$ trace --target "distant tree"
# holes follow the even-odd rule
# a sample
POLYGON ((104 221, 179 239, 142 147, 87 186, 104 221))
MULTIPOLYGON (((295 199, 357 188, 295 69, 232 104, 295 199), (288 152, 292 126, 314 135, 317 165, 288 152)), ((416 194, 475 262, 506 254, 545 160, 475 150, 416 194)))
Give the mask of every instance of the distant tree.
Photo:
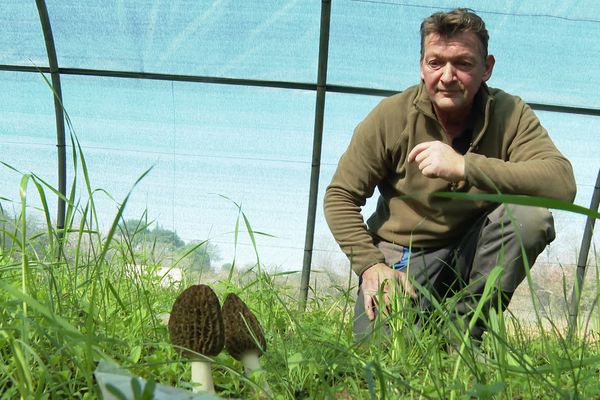
POLYGON ((190 252, 186 257, 188 261, 186 264, 188 265, 191 271, 199 271, 210 272, 214 271, 213 264, 221 259, 218 248, 215 244, 208 241, 201 242, 197 241, 193 241, 181 248, 181 253, 184 254, 190 252))
POLYGON ((138 247, 141 243, 145 242, 151 231, 148 228, 151 223, 149 223, 143 219, 129 219, 119 224, 120 233, 122 237, 128 237, 131 242, 131 244, 134 249, 138 247))
POLYGON ((233 265, 231 262, 228 262, 221 265, 221 271, 224 272, 229 272, 231 269, 233 265))
POLYGON ((214 271, 212 264, 221 259, 218 247, 211 242, 191 241, 186 243, 173 231, 165 228, 158 224, 152 228, 154 221, 148 222, 143 219, 128 219, 119 224, 119 228, 122 237, 128 237, 137 257, 140 257, 140 262, 145 263, 159 264, 163 266, 170 266, 182 257, 178 264, 179 268, 195 272, 206 271, 214 271))
POLYGON ((126 236, 129 238, 134 249, 136 249, 141 245, 149 245, 153 246, 158 245, 163 245, 172 250, 179 248, 185 245, 185 243, 174 231, 164 228, 158 224, 152 229, 149 227, 154 223, 146 221, 143 219, 128 219, 119 225, 122 236, 126 236))
POLYGON ((179 248, 185 245, 185 242, 178 236, 176 232, 164 228, 157 224, 155 228, 149 232, 149 239, 158 243, 164 243, 162 244, 172 245, 173 248, 179 248))

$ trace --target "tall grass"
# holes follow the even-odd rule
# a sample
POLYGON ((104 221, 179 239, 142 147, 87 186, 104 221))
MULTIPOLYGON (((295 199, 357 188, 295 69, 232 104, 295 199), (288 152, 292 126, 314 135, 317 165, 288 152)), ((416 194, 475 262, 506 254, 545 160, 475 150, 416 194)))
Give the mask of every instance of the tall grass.
MULTIPOLYGON (((272 398, 283 399, 315 398, 350 399, 375 398, 447 399, 470 398, 538 399, 597 398, 600 394, 598 338, 598 284, 587 286, 592 305, 581 317, 581 328, 574 337, 567 337, 565 327, 548 318, 540 311, 534 291, 530 294, 535 313, 534 324, 526 324, 509 312, 489 315, 489 330, 480 346, 472 346, 465 332, 449 321, 455 297, 434 304, 432 323, 415 329, 415 315, 404 297, 397 297, 391 311, 378 317, 390 323, 391 334, 356 342, 351 333, 352 310, 356 288, 352 279, 342 278, 325 288, 316 277, 305 313, 296 309, 298 270, 271 274, 263 268, 256 248, 256 267, 240 271, 234 263, 226 274, 211 276, 184 275, 183 281, 166 284, 156 265, 139 265, 157 258, 143 253, 132 245, 137 233, 124 231, 120 224, 130 194, 117 203, 117 210, 108 230, 102 231, 95 206, 96 197, 108 195, 104 191, 92 188, 84 156, 76 139, 71 139, 74 175, 66 200, 67 208, 65 228, 61 232, 53 225, 46 197, 60 195, 56 189, 35 174, 22 174, 18 214, 13 217, 3 212, 0 234, 0 380, 0 397, 29 399, 64 398, 99 398, 101 394, 93 373, 101 360, 110 360, 137 376, 162 385, 189 389, 190 369, 169 343, 167 327, 160 322, 160 315, 169 311, 176 296, 191 283, 210 283, 222 300, 227 293, 236 292, 256 313, 267 335, 268 347, 262 361, 272 393, 265 392, 253 378, 244 378, 242 366, 224 352, 215 358, 214 377, 218 395, 227 398, 272 398), (40 229, 30 224, 31 184, 41 206, 44 228, 40 229), (458 344, 453 351, 448 351, 447 341, 458 344), (81 181, 85 192, 83 197, 77 192, 81 181)), ((240 208, 234 236, 247 234, 255 245, 255 235, 250 220, 240 208)), ((477 314, 490 295, 501 266, 491 274, 477 314)))

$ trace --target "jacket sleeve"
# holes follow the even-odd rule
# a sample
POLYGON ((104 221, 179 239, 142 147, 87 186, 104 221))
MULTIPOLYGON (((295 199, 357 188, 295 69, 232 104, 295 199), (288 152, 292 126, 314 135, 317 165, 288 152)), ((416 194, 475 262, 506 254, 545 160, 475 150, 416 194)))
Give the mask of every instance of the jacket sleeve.
POLYGON ((518 99, 514 112, 518 114, 509 119, 516 122, 505 126, 507 132, 502 132, 505 141, 504 145, 506 154, 501 158, 494 158, 471 152, 465 154, 465 174, 467 183, 482 190, 495 193, 531 195, 556 199, 573 202, 576 194, 576 185, 571 164, 558 150, 530 107, 522 101, 518 99))
POLYGON ((342 250, 350 260, 352 268, 359 277, 367 268, 379 262, 385 262, 384 256, 374 243, 361 213, 361 207, 365 205, 366 199, 372 196, 377 185, 384 176, 388 168, 386 164, 387 159, 384 136, 381 124, 377 116, 377 106, 356 128, 350 144, 340 159, 332 180, 325 193, 324 200, 324 211, 326 220, 333 235, 342 250))

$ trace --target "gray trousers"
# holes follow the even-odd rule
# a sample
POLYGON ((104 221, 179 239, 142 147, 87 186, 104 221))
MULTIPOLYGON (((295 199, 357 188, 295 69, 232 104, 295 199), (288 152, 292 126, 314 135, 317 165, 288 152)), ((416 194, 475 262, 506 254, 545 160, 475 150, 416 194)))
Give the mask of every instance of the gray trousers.
MULTIPOLYGON (((526 275, 526 270, 523 252, 527 258, 527 265, 532 266, 538 256, 555 237, 553 218, 548 209, 515 205, 501 205, 484 215, 456 242, 446 247, 433 249, 411 249, 409 265, 406 271, 411 281, 415 282, 438 300, 442 300, 458 292, 459 296, 454 305, 452 319, 459 321, 468 320, 478 304, 486 284, 486 279, 494 267, 498 265, 505 267, 493 294, 484 306, 483 318, 477 321, 470 333, 473 338, 480 339, 485 329, 485 321, 490 308, 503 310, 507 307, 514 292, 526 275)), ((372 335, 374 329, 384 329, 384 333, 389 334, 389 325, 380 321, 369 321, 365 313, 363 295, 359 285, 358 297, 356 302, 353 329, 356 338, 372 335)), ((378 246, 384 254, 387 264, 391 266, 400 260, 404 251, 409 250, 387 242, 380 242, 378 246)), ((417 298, 414 302, 418 315, 428 315, 433 305, 430 297, 417 290, 417 298)))

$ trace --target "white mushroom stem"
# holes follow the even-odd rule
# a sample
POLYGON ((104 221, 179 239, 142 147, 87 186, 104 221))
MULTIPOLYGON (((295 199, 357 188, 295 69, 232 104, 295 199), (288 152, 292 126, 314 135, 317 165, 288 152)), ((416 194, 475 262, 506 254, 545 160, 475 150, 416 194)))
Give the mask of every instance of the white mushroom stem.
POLYGON ((170 314, 168 313, 160 313, 162 314, 158 314, 158 318, 161 322, 163 324, 166 326, 168 326, 170 317, 170 314))
POLYGON ((213 381, 212 376, 212 372, 211 363, 206 361, 200 360, 195 360, 191 362, 191 382, 194 386, 192 391, 196 393, 204 391, 204 392, 215 393, 213 381))
POLYGON ((265 378, 262 374, 263 371, 260 365, 259 358, 259 354, 258 350, 250 350, 245 352, 241 356, 240 361, 243 363, 246 376, 250 377, 252 374, 257 373, 259 379, 263 381, 263 388, 266 393, 271 393, 268 383, 265 378))
POLYGON ((246 352, 242 354, 240 359, 244 366, 245 372, 247 376, 251 375, 254 371, 263 371, 260 365, 259 360, 258 352, 254 350, 246 352))

